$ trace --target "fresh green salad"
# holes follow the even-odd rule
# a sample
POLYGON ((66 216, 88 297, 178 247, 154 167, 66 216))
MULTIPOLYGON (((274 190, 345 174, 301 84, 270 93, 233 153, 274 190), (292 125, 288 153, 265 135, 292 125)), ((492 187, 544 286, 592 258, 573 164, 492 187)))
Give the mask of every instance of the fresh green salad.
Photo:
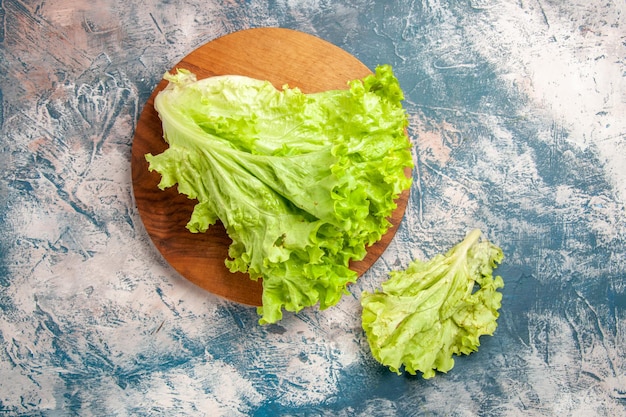
POLYGON ((362 308, 362 322, 373 357, 394 372, 401 373, 401 367, 411 374, 422 373, 423 378, 432 378, 437 371, 448 372, 454 365, 453 355, 468 354, 478 349, 480 335, 492 335, 496 328, 503 295, 497 290, 504 286, 501 276, 493 276, 493 268, 503 260, 503 252, 499 247, 485 239, 481 239, 482 233, 477 229, 469 233, 464 240, 444 254, 440 254, 426 262, 414 260, 406 270, 391 272, 388 280, 382 284, 382 291, 363 293, 361 300, 362 308))
POLYGON ((262 279, 263 290, 260 323, 275 323, 282 318, 283 310, 296 312, 317 304, 323 309, 336 304, 358 275, 348 267, 351 261, 364 259, 367 247, 380 240, 391 225, 388 219, 396 207, 395 199, 412 184, 404 171, 413 164, 406 133, 407 117, 402 105, 403 93, 390 66, 379 66, 373 75, 347 82, 347 89, 308 94, 287 86, 277 89, 268 82, 241 76, 220 76, 197 80, 195 74, 183 69, 164 74, 169 83, 155 98, 155 107, 162 121, 164 138, 170 147, 159 155, 146 154, 150 170, 161 174, 160 189, 177 186, 179 192, 197 201, 186 228, 193 232, 204 232, 219 220, 232 240, 225 263, 231 271, 247 272, 252 280, 262 279))

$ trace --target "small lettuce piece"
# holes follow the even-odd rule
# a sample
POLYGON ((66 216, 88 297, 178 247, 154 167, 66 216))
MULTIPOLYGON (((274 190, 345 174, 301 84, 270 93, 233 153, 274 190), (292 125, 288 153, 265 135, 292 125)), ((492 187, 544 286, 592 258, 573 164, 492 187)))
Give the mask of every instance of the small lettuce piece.
POLYGON ((475 229, 445 254, 439 254, 427 262, 415 260, 404 271, 392 271, 388 280, 382 283, 382 291, 362 293, 362 326, 365 331, 371 351, 376 360, 394 372, 401 374, 401 367, 414 376, 419 371, 426 380, 436 375, 435 371, 446 372, 454 367, 453 355, 468 354, 478 349, 480 335, 492 335, 496 328, 503 295, 497 290, 505 286, 500 276, 493 276, 493 269, 503 260, 503 253, 501 249, 482 237, 480 229, 475 229))
POLYGON ((357 274, 349 268, 350 261, 363 259, 367 247, 381 239, 391 225, 388 220, 396 206, 395 199, 412 184, 404 169, 412 166, 410 144, 406 136, 407 116, 402 106, 403 94, 389 65, 377 67, 375 74, 347 83, 346 89, 310 94, 285 86, 280 91, 267 81, 233 75, 211 77, 199 80, 189 71, 182 69, 163 75, 170 83, 155 97, 155 107, 162 122, 164 138, 170 147, 159 155, 146 154, 150 170, 161 174, 160 189, 177 185, 179 192, 197 201, 187 226, 192 233, 203 232, 220 220, 232 241, 225 263, 231 271, 248 273, 252 280, 262 279, 263 288, 260 324, 274 323, 282 319, 282 309, 295 312, 318 303, 321 309, 334 305, 347 291, 346 286, 357 279, 357 274))

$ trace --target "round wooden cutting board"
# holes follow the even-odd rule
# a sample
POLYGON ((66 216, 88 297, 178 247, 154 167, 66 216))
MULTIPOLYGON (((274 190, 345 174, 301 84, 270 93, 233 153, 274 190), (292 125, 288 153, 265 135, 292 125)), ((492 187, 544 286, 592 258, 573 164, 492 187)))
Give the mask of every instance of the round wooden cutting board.
MULTIPOLYGON (((183 276, 205 290, 233 301, 254 306, 261 305, 262 283, 250 280, 247 274, 231 273, 224 264, 231 241, 220 224, 210 227, 206 233, 191 233, 185 228, 196 202, 178 193, 176 186, 165 190, 159 190, 160 173, 148 171, 145 153, 159 154, 168 147, 163 138, 161 122, 153 106, 155 95, 168 84, 162 80, 147 101, 138 121, 133 144, 131 162, 134 197, 143 223, 154 244, 167 261, 183 276)), ((347 88, 347 81, 368 75, 372 72, 357 59, 342 49, 316 37, 293 30, 278 28, 258 28, 235 32, 212 41, 198 48, 180 61, 174 68, 185 68, 196 74, 199 79, 217 75, 243 75, 270 81, 279 89, 285 84, 308 93, 347 88)), ((409 192, 405 191, 397 201, 398 206, 391 219, 393 226, 383 238, 369 249, 365 260, 352 263, 351 268, 361 275, 376 261, 390 243, 404 214, 409 192)))

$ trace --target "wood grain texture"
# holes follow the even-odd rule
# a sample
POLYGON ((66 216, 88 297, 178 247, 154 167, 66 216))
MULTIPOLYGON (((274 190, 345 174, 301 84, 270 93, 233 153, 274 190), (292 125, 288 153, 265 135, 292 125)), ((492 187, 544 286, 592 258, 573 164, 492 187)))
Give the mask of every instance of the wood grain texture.
MULTIPOLYGON (((205 233, 192 234, 185 228, 196 201, 178 193, 176 186, 163 191, 158 188, 160 174, 149 171, 144 155, 148 153, 159 154, 168 146, 163 140, 161 122, 153 106, 155 95, 167 85, 163 80, 155 89, 146 104, 139 118, 132 148, 132 177, 134 196, 144 226, 156 247, 167 261, 183 276, 200 287, 216 295, 247 305, 261 305, 262 284, 249 279, 247 274, 231 273, 224 264, 231 241, 220 224, 213 226, 205 233)), ((199 79, 212 76, 234 74, 248 76, 269 81, 278 88, 286 84, 307 93, 346 88, 349 80, 363 77, 372 73, 363 63, 342 49, 314 36, 288 29, 276 28, 259 28, 240 31, 224 36, 199 47, 179 62, 174 68, 185 68, 195 73, 199 79)), ((405 191, 397 201, 397 207, 391 219, 393 226, 381 240, 370 248, 365 259, 350 265, 361 276, 376 261, 390 243, 404 214, 409 192, 405 191)))

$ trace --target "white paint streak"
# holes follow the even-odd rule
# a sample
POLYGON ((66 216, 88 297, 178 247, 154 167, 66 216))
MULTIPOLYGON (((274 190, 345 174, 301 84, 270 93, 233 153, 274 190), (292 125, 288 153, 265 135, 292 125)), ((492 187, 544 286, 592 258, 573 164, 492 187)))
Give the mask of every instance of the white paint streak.
POLYGON ((528 108, 545 108, 558 124, 562 124, 568 132, 567 140, 583 149, 591 145, 597 148, 607 167, 606 171, 622 202, 626 201, 626 172, 622 169, 626 164, 626 34, 626 2, 616 2, 607 7, 594 3, 552 3, 535 0, 530 2, 518 3, 502 1, 485 11, 484 20, 477 20, 475 26, 464 27, 476 51, 493 64, 518 88, 533 99, 528 108))

